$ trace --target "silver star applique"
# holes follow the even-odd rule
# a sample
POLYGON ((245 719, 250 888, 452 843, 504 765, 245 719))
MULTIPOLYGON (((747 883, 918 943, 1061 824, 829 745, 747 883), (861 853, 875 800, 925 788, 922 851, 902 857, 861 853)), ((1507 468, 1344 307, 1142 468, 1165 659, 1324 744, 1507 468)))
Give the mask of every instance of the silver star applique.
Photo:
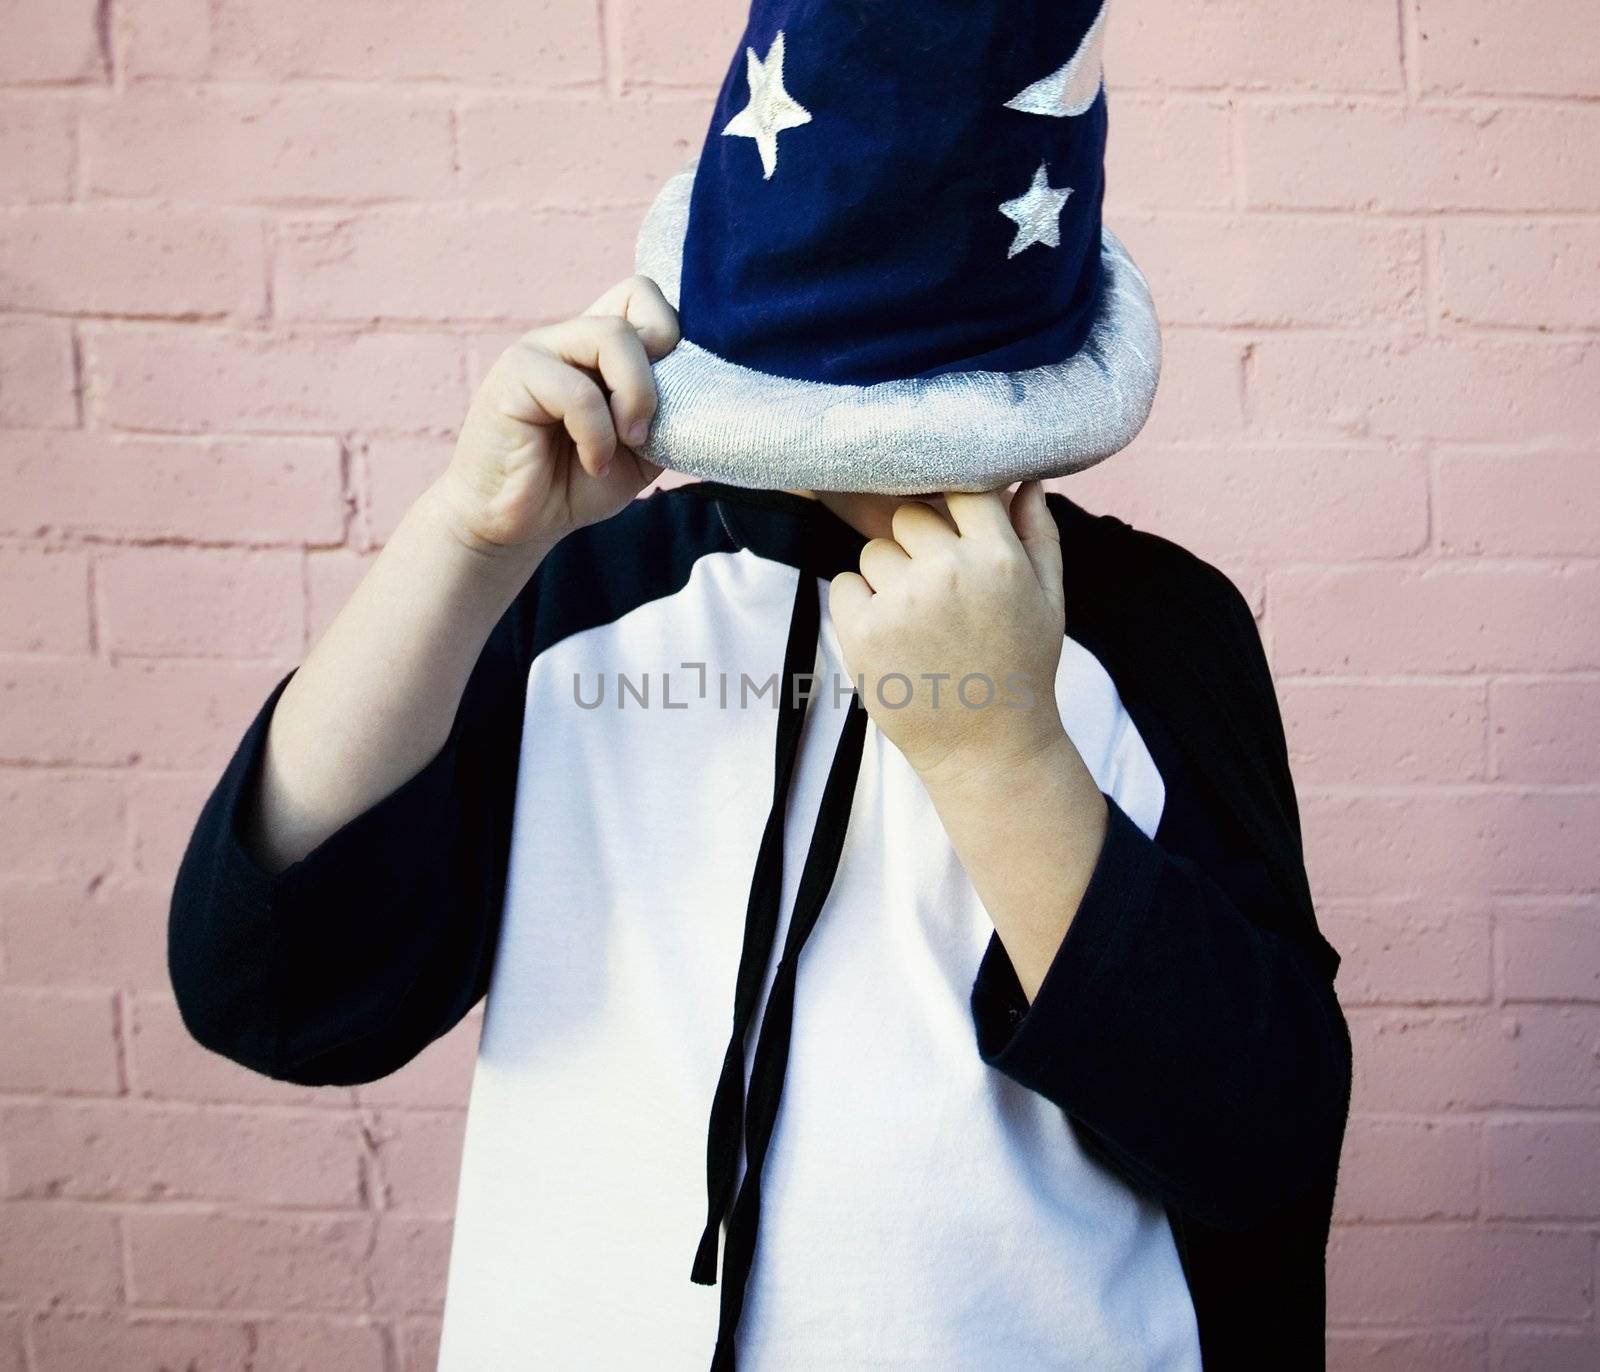
POLYGON ((1081 115, 1093 105, 1102 85, 1102 57, 1108 4, 1103 0, 1100 10, 1073 56, 1060 68, 1028 86, 1007 102, 1005 107, 1022 112, 1051 117, 1072 117, 1081 115))
POLYGON ((812 115, 789 94, 783 85, 784 33, 780 31, 771 44, 765 61, 757 57, 753 48, 746 47, 747 74, 750 96, 748 105, 730 120, 722 131, 724 136, 740 136, 752 138, 757 145, 766 179, 770 179, 776 170, 778 133, 810 123, 812 115))
POLYGON ((999 207, 1001 213, 1019 226, 1007 255, 1009 259, 1036 243, 1057 248, 1060 244, 1060 215, 1073 190, 1067 187, 1055 188, 1049 187, 1047 164, 1042 162, 1034 175, 1032 183, 1023 195, 1001 203, 999 207))

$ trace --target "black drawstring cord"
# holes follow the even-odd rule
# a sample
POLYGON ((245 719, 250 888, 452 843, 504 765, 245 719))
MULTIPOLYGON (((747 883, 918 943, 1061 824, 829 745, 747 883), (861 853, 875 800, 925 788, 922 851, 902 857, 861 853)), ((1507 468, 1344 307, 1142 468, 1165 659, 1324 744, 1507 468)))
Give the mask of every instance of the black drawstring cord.
POLYGON ((835 877, 844 842, 863 749, 867 716, 858 696, 853 696, 825 787, 817 822, 804 866, 783 953, 768 1000, 752 1068, 745 1145, 747 1168, 730 1220, 724 1267, 718 1341, 712 1363, 713 1372, 731 1372, 734 1367, 734 1336, 742 1312, 746 1283, 753 1261, 760 1210, 762 1170, 778 1112, 789 1053, 798 959, 802 948, 817 921, 835 877))
POLYGON ((735 1337, 754 1254, 760 1209, 760 1176, 775 1125, 789 1053, 798 958, 826 902, 841 856, 864 745, 866 714, 857 695, 852 698, 825 786, 817 821, 802 871, 784 949, 775 974, 752 1065, 748 1117, 744 1119, 743 1049, 756 998, 775 939, 781 891, 783 826, 807 695, 795 691, 795 677, 809 670, 814 659, 819 612, 815 579, 802 569, 790 628, 780 703, 773 801, 754 872, 736 989, 734 1029, 713 1103, 708 1134, 708 1216, 691 1277, 699 1284, 715 1283, 718 1230, 733 1188, 742 1131, 747 1168, 729 1219, 717 1341, 711 1365, 714 1372, 733 1372, 735 1337))
POLYGON ((711 1108, 707 1144, 707 1218, 691 1272, 691 1281, 703 1285, 716 1284, 719 1226, 732 1198, 743 1126, 744 1045, 776 937, 782 886, 784 824, 791 780, 810 692, 796 692, 796 678, 810 671, 815 661, 820 612, 814 579, 802 569, 791 616, 778 704, 773 793, 753 872, 736 983, 733 1026, 711 1108))

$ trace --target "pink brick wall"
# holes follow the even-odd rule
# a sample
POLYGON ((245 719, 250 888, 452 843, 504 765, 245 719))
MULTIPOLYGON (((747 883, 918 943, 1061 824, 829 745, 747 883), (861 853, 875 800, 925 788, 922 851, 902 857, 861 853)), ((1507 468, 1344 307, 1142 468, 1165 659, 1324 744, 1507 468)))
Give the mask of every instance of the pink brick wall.
MULTIPOLYGON (((630 234, 652 189, 696 144, 739 22, 740 0, 389 0, 9 0, 0 41, 0 1071, 0 1372, 140 1372, 161 1367, 409 1372, 431 1366, 473 1025, 389 1081, 354 1091, 298 1091, 245 1075, 186 1041, 163 980, 163 898, 195 807, 262 693, 327 620, 411 495, 443 461, 475 376, 511 334, 577 307, 627 268, 630 234)), ((1068 485, 1075 497, 1176 537, 1228 568, 1259 609, 1291 736, 1321 914, 1346 961, 1341 981, 1359 1057, 1356 1097, 1330 1273, 1331 1350, 1337 1368, 1558 1370, 1600 1366, 1595 1287, 1600 1214, 1600 610, 1600 31, 1585 0, 1118 0, 1108 58, 1114 86, 1109 215, 1148 268, 1168 322, 1169 366, 1156 416, 1135 450, 1068 485)))

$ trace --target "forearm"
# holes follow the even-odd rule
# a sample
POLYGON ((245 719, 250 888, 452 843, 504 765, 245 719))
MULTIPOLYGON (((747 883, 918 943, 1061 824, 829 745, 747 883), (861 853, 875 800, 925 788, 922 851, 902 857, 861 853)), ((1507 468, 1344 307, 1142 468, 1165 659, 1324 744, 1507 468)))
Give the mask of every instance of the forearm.
POLYGON ((1092 874, 1106 830, 1107 811, 1103 794, 1065 732, 1051 746, 1026 758, 967 768, 947 775, 932 772, 923 779, 947 833, 1006 950, 1026 997, 1031 1003, 1066 934, 1092 874))
MULTIPOLYGON (((1119 809, 1108 806, 1104 843, 1045 975, 1026 995, 1005 934, 986 951, 972 990, 979 1048, 986 1062, 1054 1102, 1094 1135, 1107 1157, 1138 1185, 1210 1223, 1231 1227, 1257 1221, 1328 1175, 1338 1151, 1349 1087, 1349 1045, 1333 990, 1304 949, 1274 928, 1278 895, 1265 865, 1211 853, 1206 866, 1162 848, 1119 809)), ((1011 802, 1019 818, 1028 805, 1011 802)))
POLYGON ((478 549, 456 535, 435 488, 431 488, 410 509, 346 605, 313 648, 281 696, 273 716, 247 842, 254 856, 270 871, 281 871, 418 772, 438 751, 449 734, 466 682, 491 630, 538 565, 543 550, 531 548, 500 554, 478 549))

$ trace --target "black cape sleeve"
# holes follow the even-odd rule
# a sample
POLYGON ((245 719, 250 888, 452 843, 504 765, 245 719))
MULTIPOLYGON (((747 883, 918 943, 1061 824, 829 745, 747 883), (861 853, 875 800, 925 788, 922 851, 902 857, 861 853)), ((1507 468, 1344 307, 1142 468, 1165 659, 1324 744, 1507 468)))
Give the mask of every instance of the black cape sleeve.
POLYGON ((310 1086, 372 1081, 397 1069, 461 1019, 486 992, 503 898, 522 721, 524 673, 519 652, 521 597, 495 627, 471 674, 446 743, 420 771, 283 871, 271 876, 253 860, 240 838, 256 793, 269 722, 291 673, 277 685, 246 732, 198 818, 176 878, 168 920, 168 967, 182 1019, 199 1043, 261 1074, 310 1086))
POLYGON ((1069 593, 1069 629, 1106 664, 1166 783, 1167 801, 1154 836, 1146 836, 1111 800, 1108 834, 1077 914, 1031 1005, 997 937, 991 941, 971 991, 978 1050, 987 1063, 1060 1105, 1087 1152, 1165 1204, 1195 1302, 1205 1366, 1323 1366, 1325 1251, 1350 1092, 1351 1040, 1332 985, 1340 958, 1317 928, 1281 717, 1265 654, 1250 609, 1231 580, 1179 546, 1051 496, 1062 535, 1069 593), (1074 622, 1070 587, 1094 584, 1074 622))

